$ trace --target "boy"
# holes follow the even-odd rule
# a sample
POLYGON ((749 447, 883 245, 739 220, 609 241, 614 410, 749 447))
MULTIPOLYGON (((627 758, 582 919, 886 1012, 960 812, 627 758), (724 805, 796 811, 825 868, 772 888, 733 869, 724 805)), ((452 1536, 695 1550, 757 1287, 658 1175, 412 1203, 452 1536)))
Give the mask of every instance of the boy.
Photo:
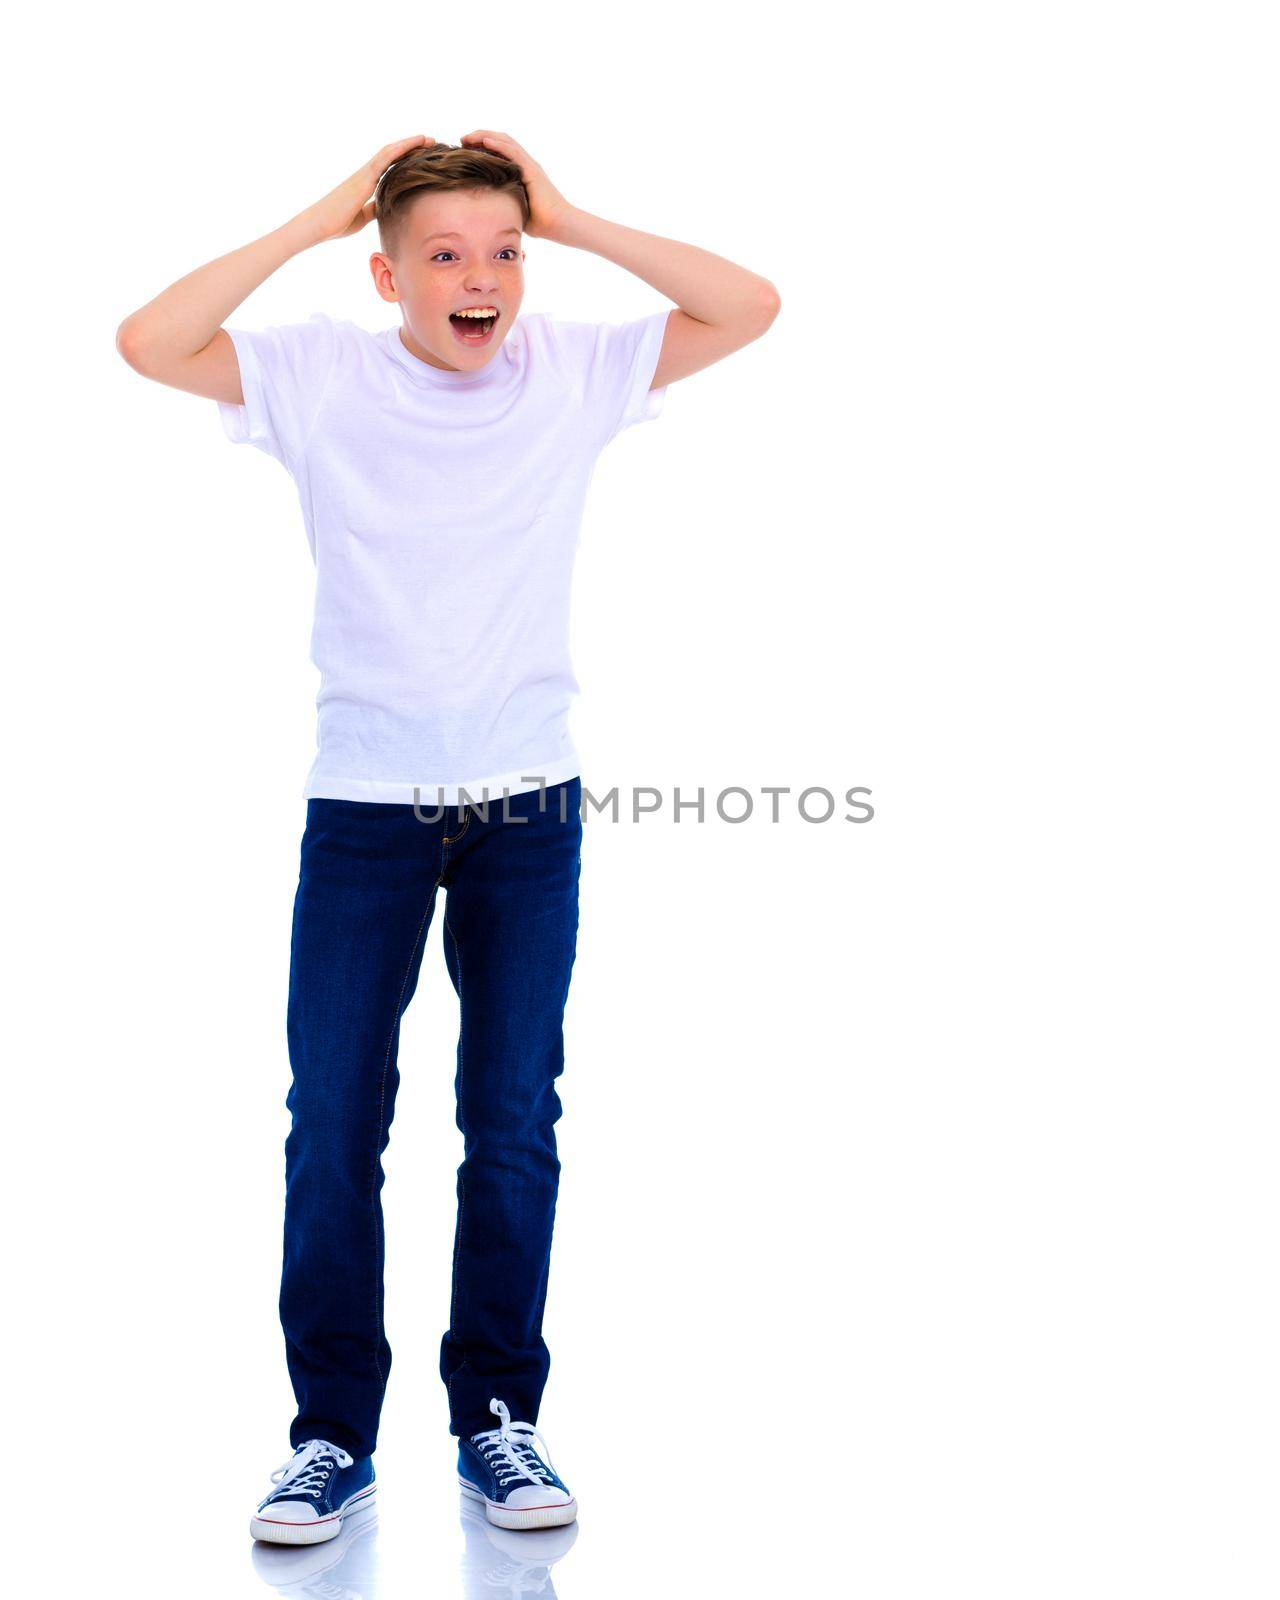
POLYGON ((582 786, 566 719, 576 685, 568 651, 569 586, 585 493, 599 450, 628 425, 658 416, 667 387, 761 336, 781 304, 770 282, 705 250, 608 222, 571 205, 509 135, 478 129, 453 147, 420 135, 387 146, 335 190, 276 230, 182 278, 120 325, 117 349, 143 376, 217 401, 227 435, 272 454, 296 480, 318 578, 312 656, 320 671, 317 752, 304 792, 308 805, 292 931, 287 1027, 292 1071, 280 1312, 298 1411, 289 1432, 293 1452, 250 1520, 253 1537, 292 1545, 327 1540, 376 1493, 372 1459, 391 1358, 383 1323, 382 1165, 396 1093, 399 1022, 413 992, 438 891, 445 889, 445 958, 462 1013, 455 1085, 465 1155, 459 1170, 450 1322, 440 1349, 461 1486, 499 1527, 538 1528, 572 1522, 578 1508, 535 1427, 550 1361, 542 1330, 559 1167, 555 1142, 564 1009, 576 946, 582 786), (369 259, 378 295, 401 307, 402 323, 374 333, 327 316, 256 331, 222 325, 251 291, 298 251, 356 233, 376 217, 382 248, 369 259), (617 326, 517 316, 523 296, 523 233, 592 251, 634 272, 677 305, 617 326))

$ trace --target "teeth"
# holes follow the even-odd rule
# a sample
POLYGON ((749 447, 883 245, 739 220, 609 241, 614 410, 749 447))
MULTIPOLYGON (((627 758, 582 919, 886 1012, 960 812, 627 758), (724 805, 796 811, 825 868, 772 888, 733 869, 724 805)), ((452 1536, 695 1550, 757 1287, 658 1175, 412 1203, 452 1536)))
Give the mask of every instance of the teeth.
POLYGON ((497 315, 496 308, 471 308, 452 313, 456 316, 474 318, 491 318, 497 315))

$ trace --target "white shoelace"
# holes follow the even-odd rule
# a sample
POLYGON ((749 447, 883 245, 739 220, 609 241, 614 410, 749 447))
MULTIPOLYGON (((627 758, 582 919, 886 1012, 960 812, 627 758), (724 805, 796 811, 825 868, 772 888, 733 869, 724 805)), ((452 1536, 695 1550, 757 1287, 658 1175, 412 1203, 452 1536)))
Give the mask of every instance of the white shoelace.
POLYGON ((553 1481, 543 1469, 542 1461, 554 1472, 549 1453, 542 1437, 530 1423, 511 1421, 509 1409, 501 1400, 495 1398, 490 1401, 490 1410, 501 1418, 500 1427, 474 1436, 473 1440, 489 1462, 500 1484, 505 1484, 515 1477, 522 1477, 536 1483, 549 1484, 553 1481), (534 1453, 532 1443, 535 1439, 540 1449, 541 1462, 534 1453))
POLYGON ((272 1472, 271 1481, 280 1487, 272 1493, 278 1493, 287 1486, 290 1493, 305 1493, 315 1497, 319 1497, 329 1469, 325 1458, 329 1458, 343 1468, 351 1466, 354 1458, 327 1440, 311 1439, 298 1449, 290 1459, 272 1472))

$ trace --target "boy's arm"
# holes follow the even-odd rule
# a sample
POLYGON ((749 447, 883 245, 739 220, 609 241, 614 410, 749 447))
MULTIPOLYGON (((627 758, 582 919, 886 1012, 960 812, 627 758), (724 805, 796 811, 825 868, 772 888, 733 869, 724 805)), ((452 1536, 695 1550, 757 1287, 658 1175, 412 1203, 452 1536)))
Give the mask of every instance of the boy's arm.
POLYGON ((383 171, 409 149, 435 140, 419 135, 386 146, 334 190, 274 231, 206 264, 173 283, 152 300, 123 320, 116 334, 116 348, 138 373, 170 386, 233 405, 244 404, 236 349, 221 325, 250 293, 293 256, 319 242, 356 233, 374 217, 371 197, 383 171))
POLYGON ((519 163, 531 206, 530 234, 594 252, 634 273, 677 304, 668 317, 661 351, 650 389, 657 389, 705 368, 761 336, 773 322, 781 305, 779 293, 769 280, 700 247, 633 229, 594 215, 568 203, 541 168, 509 135, 482 129, 463 137, 461 144, 484 147, 519 163))
POLYGON ((668 317, 661 350, 650 388, 656 389, 706 368, 760 337, 771 325, 780 307, 780 295, 770 282, 716 254, 687 243, 643 232, 576 209, 564 215, 551 237, 561 243, 592 251, 631 271, 677 303, 668 317))

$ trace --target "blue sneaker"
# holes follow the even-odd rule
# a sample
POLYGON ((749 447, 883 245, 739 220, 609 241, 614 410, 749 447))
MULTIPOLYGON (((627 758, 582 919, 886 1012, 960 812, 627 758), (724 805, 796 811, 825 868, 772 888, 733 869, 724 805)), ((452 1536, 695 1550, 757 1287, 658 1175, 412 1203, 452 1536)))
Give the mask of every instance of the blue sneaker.
POLYGON ((344 1517, 372 1503, 376 1492, 372 1457, 356 1458, 326 1440, 312 1439, 297 1446, 291 1459, 271 1474, 272 1482, 278 1485, 259 1505, 249 1527, 253 1539, 295 1545, 318 1543, 338 1536, 344 1517))
POLYGON ((487 1519, 496 1526, 522 1530, 559 1526, 575 1521, 578 1503, 549 1464, 545 1442, 530 1423, 512 1421, 506 1404, 494 1397, 489 1409, 500 1418, 500 1427, 459 1440, 458 1482, 466 1495, 484 1502, 487 1519), (530 1441, 535 1439, 542 1448, 541 1456, 530 1441))

